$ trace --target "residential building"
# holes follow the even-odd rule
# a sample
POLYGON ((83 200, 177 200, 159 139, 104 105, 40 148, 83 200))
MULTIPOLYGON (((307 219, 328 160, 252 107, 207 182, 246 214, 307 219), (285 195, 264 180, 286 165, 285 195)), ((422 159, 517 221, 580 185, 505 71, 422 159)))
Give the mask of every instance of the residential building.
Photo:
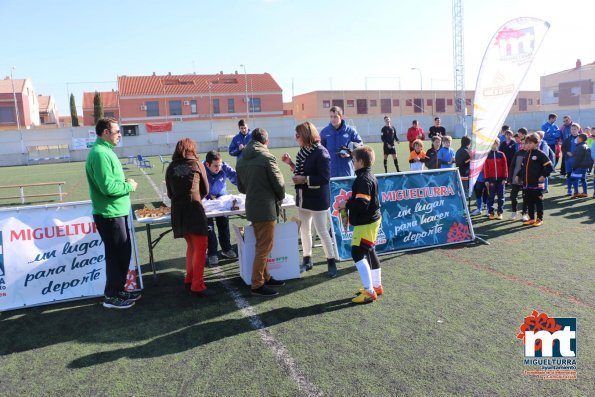
POLYGON ((59 124, 59 116, 57 107, 53 96, 48 96, 38 95, 39 109, 39 117, 41 125, 48 124, 59 124))
POLYGON ((11 80, 8 76, 4 80, 0 80, 0 129, 15 129, 18 127, 27 129, 40 124, 38 95, 37 97, 32 81, 29 79, 17 79, 11 80), (17 111, 15 111, 15 96, 16 98, 16 109, 18 109, 18 117, 19 123, 17 123, 17 111))
MULTIPOLYGON (((108 92, 99 92, 102 102, 104 117, 111 117, 119 120, 120 116, 118 92, 113 91, 108 92)), ((80 124, 88 126, 95 126, 94 111, 94 102, 95 92, 83 92, 83 114, 82 121, 79 115, 79 120, 80 124)))
MULTIPOLYGON (((315 91, 299 95, 293 97, 293 116, 298 120, 328 117, 328 111, 333 106, 339 106, 344 109, 345 117, 352 118, 358 117, 390 115, 394 117, 409 116, 443 116, 455 114, 454 100, 456 92, 444 90, 393 90, 355 90, 337 91, 315 91)), ((520 91, 512 107, 511 112, 531 112, 540 110, 540 104, 539 91, 520 91)), ((472 114, 472 103, 475 91, 466 91, 466 106, 467 114, 472 114)))
POLYGON ((573 110, 581 107, 588 108, 595 108, 595 89, 594 85, 595 77, 595 62, 585 65, 578 58, 574 68, 543 76, 540 79, 540 91, 543 110, 573 110))
POLYGON ((120 121, 124 124, 215 119, 233 119, 283 116, 282 89, 270 74, 238 74, 236 70, 235 74, 187 75, 118 76, 118 84, 120 115, 120 121))

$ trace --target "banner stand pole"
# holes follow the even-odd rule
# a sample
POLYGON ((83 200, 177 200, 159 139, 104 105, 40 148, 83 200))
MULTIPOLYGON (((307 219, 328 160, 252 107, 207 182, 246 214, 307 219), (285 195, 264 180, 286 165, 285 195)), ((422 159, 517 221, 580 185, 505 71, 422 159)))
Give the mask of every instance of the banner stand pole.
POLYGON ((481 238, 479 234, 475 234, 475 240, 473 241, 477 240, 486 245, 490 245, 490 243, 486 240, 483 238, 482 237, 485 237, 487 236, 485 235, 481 235, 482 236, 481 238))

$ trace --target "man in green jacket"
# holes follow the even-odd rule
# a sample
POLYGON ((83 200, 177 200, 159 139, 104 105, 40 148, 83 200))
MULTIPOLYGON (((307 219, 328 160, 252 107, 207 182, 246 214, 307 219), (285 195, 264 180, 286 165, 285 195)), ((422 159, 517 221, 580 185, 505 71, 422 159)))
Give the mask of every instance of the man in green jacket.
POLYGON ((261 127, 252 131, 251 140, 244 149, 242 156, 237 163, 237 172, 238 190, 246 195, 246 217, 252 224, 256 240, 255 254, 253 263, 251 291, 253 295, 266 296, 274 296, 279 293, 275 290, 268 287, 272 286, 283 286, 285 282, 273 279, 268 272, 267 260, 272 250, 274 239, 275 225, 281 202, 285 198, 284 180, 274 157, 269 151, 267 147, 269 141, 267 131, 261 127))
POLYGON ((96 125, 96 132, 97 138, 87 157, 85 169, 87 178, 92 206, 93 217, 98 231, 104 243, 106 268, 106 281, 103 306, 107 308, 125 309, 131 307, 140 297, 140 293, 123 291, 131 258, 132 249, 128 223, 128 217, 130 209, 130 192, 136 190, 137 184, 133 179, 126 179, 120 162, 113 149, 121 139, 121 132, 117 121, 112 118, 100 118, 96 125))

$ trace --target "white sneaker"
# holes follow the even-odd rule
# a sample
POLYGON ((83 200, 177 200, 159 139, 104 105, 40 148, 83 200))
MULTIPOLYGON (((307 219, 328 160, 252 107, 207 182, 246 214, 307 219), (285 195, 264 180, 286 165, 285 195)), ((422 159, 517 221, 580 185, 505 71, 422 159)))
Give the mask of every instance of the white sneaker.
POLYGON ((472 211, 470 215, 472 216, 476 216, 481 214, 481 210, 477 209, 473 210, 475 211, 472 211))
POLYGON ((511 217, 510 219, 512 220, 516 220, 517 218, 517 212, 512 212, 511 217))
POLYGON ((528 214, 523 214, 525 215, 522 215, 521 221, 523 221, 524 222, 529 220, 529 218, 528 214))

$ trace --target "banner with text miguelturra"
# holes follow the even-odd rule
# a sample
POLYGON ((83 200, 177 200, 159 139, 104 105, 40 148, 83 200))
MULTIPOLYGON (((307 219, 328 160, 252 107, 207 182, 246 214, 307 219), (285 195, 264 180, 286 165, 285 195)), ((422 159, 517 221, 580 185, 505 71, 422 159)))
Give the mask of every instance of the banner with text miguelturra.
MULTIPOLYGON (((377 175, 382 221, 376 244, 376 250, 378 254, 419 249, 437 246, 473 241, 475 237, 468 210, 463 188, 457 168, 406 173, 377 175)), ((342 260, 351 259, 351 237, 353 230, 353 225, 343 226, 337 204, 342 200, 350 197, 353 177, 331 179, 331 221, 338 258, 342 260)))
MULTIPOLYGON (((53 204, 0 209, 0 311, 22 308, 30 306, 103 295, 105 283, 105 262, 104 247, 93 220, 90 201, 81 202, 53 204)), ((129 224, 133 249, 129 274, 139 278, 135 280, 127 280, 127 284, 142 288, 142 279, 138 265, 136 245, 131 218, 129 224)))

